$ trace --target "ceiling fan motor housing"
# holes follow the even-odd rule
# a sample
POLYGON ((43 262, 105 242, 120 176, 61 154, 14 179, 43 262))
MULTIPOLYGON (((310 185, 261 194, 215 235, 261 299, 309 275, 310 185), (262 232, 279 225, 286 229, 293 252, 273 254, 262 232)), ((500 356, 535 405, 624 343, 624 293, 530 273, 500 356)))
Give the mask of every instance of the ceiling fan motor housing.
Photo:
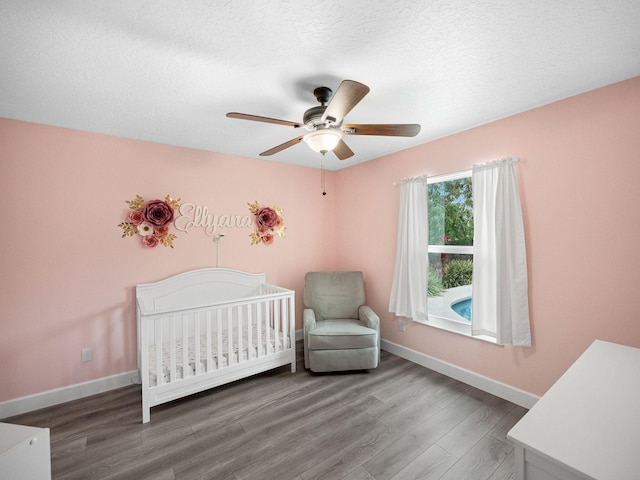
POLYGON ((304 113, 303 122, 308 128, 312 129, 334 127, 339 127, 342 122, 337 123, 332 119, 327 118, 323 122, 322 117, 327 107, 326 105, 332 97, 333 93, 329 87, 316 87, 313 93, 317 100, 321 105, 309 109, 304 113))
POLYGON ((309 127, 317 127, 322 123, 321 119, 327 107, 323 105, 322 106, 318 106, 310 108, 305 111, 303 118, 303 123, 309 127))

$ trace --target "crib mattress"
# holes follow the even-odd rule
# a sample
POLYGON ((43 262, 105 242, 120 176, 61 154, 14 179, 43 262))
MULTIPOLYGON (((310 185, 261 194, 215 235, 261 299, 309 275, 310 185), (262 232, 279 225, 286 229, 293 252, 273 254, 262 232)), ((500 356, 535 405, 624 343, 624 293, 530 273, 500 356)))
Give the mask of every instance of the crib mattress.
MULTIPOLYGON (((269 333, 269 341, 265 331, 262 332, 261 339, 257 339, 255 333, 250 343, 248 333, 243 331, 242 340, 242 351, 239 353, 237 332, 232 337, 231 355, 229 352, 229 340, 227 331, 222 332, 222 351, 218 353, 218 343, 216 331, 211 336, 210 358, 207 357, 207 334, 202 334, 199 339, 200 347, 200 373, 215 370, 291 348, 289 336, 285 334, 283 343, 282 333, 271 329, 269 333)), ((162 383, 168 383, 185 378, 196 376, 196 360, 195 337, 188 337, 188 365, 185 370, 184 357, 185 343, 182 339, 176 340, 175 351, 175 376, 171 379, 171 349, 169 344, 162 344, 162 383)), ((149 386, 158 386, 157 347, 152 344, 149 348, 149 386)))

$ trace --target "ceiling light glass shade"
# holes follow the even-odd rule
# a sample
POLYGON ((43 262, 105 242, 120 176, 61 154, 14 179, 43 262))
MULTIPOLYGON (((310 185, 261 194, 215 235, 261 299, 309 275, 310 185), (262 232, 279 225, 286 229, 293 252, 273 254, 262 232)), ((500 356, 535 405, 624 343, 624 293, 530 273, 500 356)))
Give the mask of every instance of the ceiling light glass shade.
POLYGON ((341 139, 342 135, 340 131, 335 129, 321 129, 312 132, 304 136, 303 139, 311 149, 317 152, 323 153, 323 154, 333 150, 341 139))

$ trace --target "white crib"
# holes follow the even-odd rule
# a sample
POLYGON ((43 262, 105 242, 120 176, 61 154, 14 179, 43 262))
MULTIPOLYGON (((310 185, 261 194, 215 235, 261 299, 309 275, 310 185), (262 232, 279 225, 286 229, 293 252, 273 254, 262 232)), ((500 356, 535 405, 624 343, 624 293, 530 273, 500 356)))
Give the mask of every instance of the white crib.
POLYGON ((291 372, 296 370, 294 291, 266 284, 265 275, 220 268, 205 268, 182 273, 154 283, 136 285, 138 350, 138 364, 142 387, 142 423, 149 423, 151 407, 281 366, 291 364, 291 372))

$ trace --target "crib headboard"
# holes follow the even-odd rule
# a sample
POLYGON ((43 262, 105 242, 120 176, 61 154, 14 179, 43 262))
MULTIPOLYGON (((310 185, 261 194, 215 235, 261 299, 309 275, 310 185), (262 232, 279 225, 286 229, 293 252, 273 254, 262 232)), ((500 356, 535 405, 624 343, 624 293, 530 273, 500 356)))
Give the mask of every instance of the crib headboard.
POLYGON ((251 273, 225 268, 203 268, 181 273, 153 283, 136 285, 136 296, 139 311, 144 315, 196 307, 215 303, 231 301, 257 295, 261 285, 265 285, 265 273, 251 273))

